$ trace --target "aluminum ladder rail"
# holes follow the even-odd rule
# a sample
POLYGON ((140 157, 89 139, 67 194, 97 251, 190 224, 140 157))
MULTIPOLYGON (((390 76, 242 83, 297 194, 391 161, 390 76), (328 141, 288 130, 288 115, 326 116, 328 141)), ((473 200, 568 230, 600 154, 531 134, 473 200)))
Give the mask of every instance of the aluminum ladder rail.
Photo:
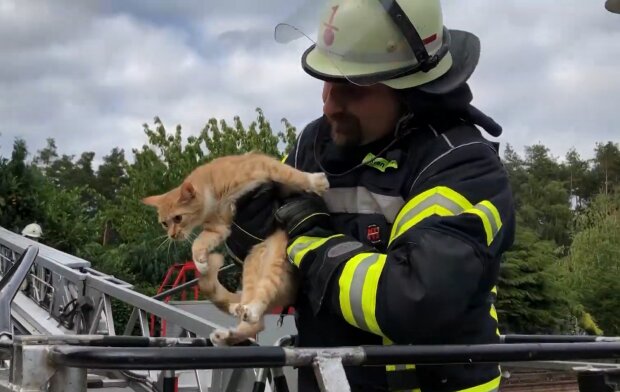
MULTIPOLYGON (((53 336, 57 342, 60 336, 73 337, 79 335, 130 336, 137 328, 141 337, 149 337, 148 315, 152 314, 181 328, 183 337, 208 337, 213 330, 222 327, 216 323, 135 291, 132 285, 111 275, 104 274, 92 268, 90 262, 57 250, 0 227, 0 275, 5 276, 28 247, 35 246, 38 251, 25 281, 13 299, 11 310, 12 322, 16 331, 28 335, 53 336), (132 309, 131 316, 123 331, 117 331, 114 322, 113 299, 132 309), (75 308, 74 320, 67 320, 62 316, 75 308), (80 312, 80 306, 89 310, 80 312)), ((210 391, 228 390, 231 384, 253 385, 259 369, 194 370, 195 391, 210 391)), ((152 383, 161 383, 163 372, 145 372, 140 375, 152 383)), ((113 376, 128 383, 132 378, 120 372, 116 372, 113 376)))

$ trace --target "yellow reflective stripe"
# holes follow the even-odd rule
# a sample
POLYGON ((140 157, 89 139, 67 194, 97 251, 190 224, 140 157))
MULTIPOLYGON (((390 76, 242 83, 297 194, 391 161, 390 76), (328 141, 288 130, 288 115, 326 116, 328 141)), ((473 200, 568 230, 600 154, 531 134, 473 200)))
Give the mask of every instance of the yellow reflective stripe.
POLYGON ((483 224, 484 229, 486 236, 487 241, 487 245, 490 245, 494 237, 494 235, 493 231, 491 227, 491 224, 487 216, 481 211, 478 209, 474 208, 469 210, 464 211, 464 213, 473 214, 477 215, 481 220, 483 224))
POLYGON ((498 321, 498 317, 496 309, 494 305, 492 303, 490 310, 490 314, 492 318, 496 321, 498 321))
POLYGON ((386 261, 387 255, 381 254, 378 259, 368 270, 361 294, 361 301, 364 317, 367 325, 370 331, 378 335, 382 336, 384 335, 379 326, 376 317, 376 305, 377 291, 380 277, 386 261))
POLYGON ((401 226, 398 233, 393 239, 397 238, 399 236, 424 219, 433 215, 446 216, 452 216, 456 214, 444 207, 438 205, 434 205, 423 210, 401 226))
POLYGON ((487 241, 487 245, 490 245, 502 226, 501 218, 497 209, 490 201, 486 200, 482 201, 475 206, 459 193, 449 188, 443 186, 439 186, 426 191, 408 201, 398 214, 393 225, 390 237, 390 243, 405 232, 423 220, 433 215, 446 216, 453 216, 465 213, 473 214, 479 217, 482 222, 487 241))
POLYGON ((480 385, 456 391, 457 392, 493 392, 498 390, 500 383, 501 379, 501 375, 490 381, 480 385))
POLYGON ((416 366, 412 364, 401 364, 397 365, 386 365, 386 370, 389 371, 398 371, 411 370, 415 370, 416 368, 416 366))
MULTIPOLYGON (((498 325, 499 325, 499 323, 497 311, 494 304, 491 304, 490 311, 490 316, 496 321, 497 325, 498 325)), ((491 293, 494 293, 496 297, 497 295, 497 286, 494 286, 491 291, 491 293)), ((496 333, 499 337, 500 336, 500 332, 498 326, 497 326, 496 329, 496 333)))
POLYGON ((478 204, 487 208, 491 213, 496 226, 498 231, 501 228, 502 224, 501 218, 499 212, 495 206, 489 201, 488 200, 484 200, 478 204))
POLYGON ((464 213, 470 213, 479 216, 483 224, 487 239, 487 245, 490 245, 495 237, 499 231, 502 225, 501 219, 497 210, 495 206, 489 201, 485 200, 477 204, 474 208, 464 211, 464 213))
MULTIPOLYGON (((407 370, 415 370, 416 368, 415 364, 407 364, 405 365, 386 365, 386 371, 407 370)), ((393 342, 388 338, 384 336, 383 335, 382 343, 387 346, 393 344, 393 342)))
POLYGON ((390 237, 392 241, 422 219, 418 219, 414 224, 411 220, 423 212, 429 213, 428 208, 434 206, 442 206, 444 212, 450 211, 452 215, 456 215, 465 210, 474 206, 464 197, 457 192, 444 186, 438 186, 424 192, 410 200, 400 211, 395 220, 390 237))
POLYGON ((285 154, 283 158, 281 159, 281 163, 284 163, 288 157, 289 155, 290 154, 285 154))
POLYGON ((383 333, 380 328, 376 319, 376 300, 378 284, 385 262, 387 256, 383 254, 371 253, 361 253, 347 261, 339 279, 339 299, 341 310, 346 321, 355 327, 369 331, 383 337, 383 333))
POLYGON ((472 204, 463 196, 459 193, 449 188, 445 187, 438 187, 438 193, 453 201, 459 205, 463 209, 470 208, 472 204))
POLYGON ((299 267, 304 257, 308 252, 317 248, 321 246, 331 239, 338 237, 342 237, 345 235, 339 234, 324 238, 320 237, 315 237, 301 236, 294 241, 287 249, 287 253, 289 258, 292 263, 299 267))

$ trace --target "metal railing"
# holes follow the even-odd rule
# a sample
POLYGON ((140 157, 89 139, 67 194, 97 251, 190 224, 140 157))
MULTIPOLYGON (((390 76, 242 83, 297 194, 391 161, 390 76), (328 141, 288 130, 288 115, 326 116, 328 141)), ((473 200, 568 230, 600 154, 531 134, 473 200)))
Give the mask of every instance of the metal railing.
MULTIPOLYGON (((196 336, 208 336, 213 330, 223 326, 164 302, 157 298, 152 298, 135 291, 132 285, 113 276, 102 273, 91 268, 91 263, 29 239, 0 227, 0 275, 4 276, 12 269, 15 263, 28 247, 37 246, 38 252, 24 282, 19 284, 20 288, 10 308, 13 323, 32 334, 45 336, 80 335, 130 336, 136 333, 143 337, 149 337, 148 318, 151 314, 164 320, 180 329, 179 337, 196 336), (132 310, 127 323, 121 331, 116 331, 113 299, 132 310)), ((234 373, 230 371, 194 372, 193 379, 198 391, 209 390, 200 379, 215 379, 223 389, 227 389, 229 383, 238 383, 241 378, 245 384, 253 384, 257 372, 252 369, 234 373)), ((153 383, 162 378, 162 372, 148 372, 141 374, 153 383)), ((127 376, 117 373, 116 378, 129 381, 127 376)))
MULTIPOLYGON (((415 363, 429 364, 497 362, 522 363, 533 362, 558 364, 560 360, 620 358, 620 337, 502 335, 501 344, 478 345, 408 346, 377 346, 326 348, 306 348, 284 347, 294 340, 287 335, 271 347, 260 347, 250 341, 246 347, 214 347, 206 337, 218 324, 133 291, 131 285, 93 270, 88 262, 72 257, 62 258, 63 253, 30 241, 0 228, 0 271, 4 276, 0 284, 0 319, 0 350, 11 362, 8 382, 0 384, 0 390, 39 390, 84 392, 89 385, 131 387, 138 390, 156 390, 166 392, 174 387, 174 378, 183 370, 195 371, 197 391, 260 391, 274 386, 278 392, 289 390, 281 368, 307 366, 313 367, 322 391, 349 391, 344 366, 380 366, 415 363), (154 314, 182 328, 182 335, 199 337, 148 337, 147 314, 154 314), (112 298, 121 301, 134 309, 125 330, 126 336, 116 336, 113 320, 112 298), (80 323, 62 326, 63 314, 71 303, 96 305, 84 314, 80 323), (13 315, 13 321, 26 323, 39 332, 31 335, 14 335, 8 313, 13 315), (29 270, 39 278, 29 282, 45 282, 24 287, 21 280, 29 270), (24 315, 37 310, 47 315, 47 320, 37 320, 37 314, 24 315), (140 326, 140 336, 130 336, 136 321, 140 326), (209 372, 210 383, 204 383, 200 375, 201 371, 209 372), (44 301, 48 298, 49 307, 41 307, 32 301, 44 301), (29 301, 36 306, 27 308, 29 301), (17 292, 21 288, 27 295, 17 292), (107 377, 93 379, 103 374, 107 377), (265 383, 270 378, 273 384, 265 383)), ((620 366, 580 362, 569 369, 577 372, 581 391, 599 390, 614 391, 620 384, 620 366)))

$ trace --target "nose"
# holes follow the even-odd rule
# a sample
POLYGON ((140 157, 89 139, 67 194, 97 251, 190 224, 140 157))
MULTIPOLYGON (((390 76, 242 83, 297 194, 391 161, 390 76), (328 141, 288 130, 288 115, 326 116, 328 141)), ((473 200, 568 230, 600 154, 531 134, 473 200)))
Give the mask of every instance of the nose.
POLYGON ((345 107, 342 97, 342 95, 338 93, 338 89, 333 84, 329 82, 325 82, 323 89, 322 98, 324 103, 323 110, 324 114, 329 117, 343 112, 345 107))

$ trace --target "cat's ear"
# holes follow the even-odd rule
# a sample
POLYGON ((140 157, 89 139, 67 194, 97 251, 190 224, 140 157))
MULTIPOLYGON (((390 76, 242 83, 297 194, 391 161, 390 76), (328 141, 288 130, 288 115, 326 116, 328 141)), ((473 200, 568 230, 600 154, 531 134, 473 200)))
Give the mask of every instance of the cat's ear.
POLYGON ((196 192, 194 186, 190 183, 192 182, 184 181, 182 185, 181 186, 180 193, 181 195, 179 201, 183 203, 188 202, 195 198, 196 194, 196 192))
POLYGON ((156 207, 158 207, 160 203, 161 199, 161 195, 152 195, 154 196, 149 196, 142 199, 141 202, 146 205, 156 207))

